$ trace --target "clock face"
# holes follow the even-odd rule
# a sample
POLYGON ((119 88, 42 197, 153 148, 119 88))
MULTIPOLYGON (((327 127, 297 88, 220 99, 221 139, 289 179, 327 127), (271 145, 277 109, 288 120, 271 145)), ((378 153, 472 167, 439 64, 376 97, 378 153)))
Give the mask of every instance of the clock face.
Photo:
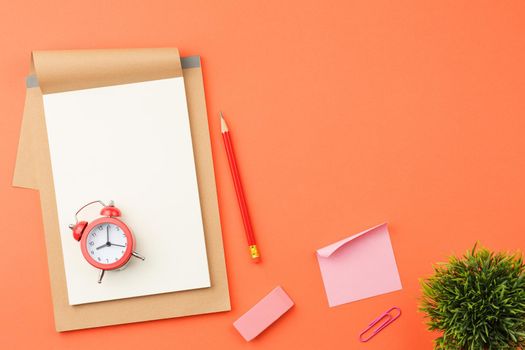
POLYGON ((89 256, 99 264, 106 265, 114 264, 122 258, 125 254, 129 243, 128 241, 128 237, 122 228, 115 223, 103 222, 94 226, 88 233, 88 235, 85 241, 85 247, 89 256))

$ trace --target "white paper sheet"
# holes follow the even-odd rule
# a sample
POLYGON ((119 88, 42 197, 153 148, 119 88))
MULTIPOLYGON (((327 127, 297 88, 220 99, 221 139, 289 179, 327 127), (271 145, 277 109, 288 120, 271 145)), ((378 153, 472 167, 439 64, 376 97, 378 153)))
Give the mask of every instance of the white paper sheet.
MULTIPOLYGON (((210 283, 197 183, 183 77, 44 95, 44 104, 65 266, 69 300, 72 305, 153 294, 208 287, 210 283), (107 271, 102 284, 97 283, 98 271, 85 260, 80 249, 80 243, 74 240, 68 225, 74 222, 74 212, 85 203, 97 199, 105 201, 113 200, 122 213, 122 219, 134 233, 136 240, 136 251, 145 256, 145 262, 132 257, 130 264, 122 271, 107 271)), ((94 215, 81 215, 81 219, 92 220, 94 215)))

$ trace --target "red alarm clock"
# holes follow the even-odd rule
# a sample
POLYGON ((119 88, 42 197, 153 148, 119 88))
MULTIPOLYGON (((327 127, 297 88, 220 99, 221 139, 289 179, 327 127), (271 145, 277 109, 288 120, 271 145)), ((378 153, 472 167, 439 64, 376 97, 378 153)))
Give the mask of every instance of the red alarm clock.
POLYGON ((118 218, 121 216, 121 211, 113 205, 113 200, 106 204, 99 200, 87 203, 76 212, 75 217, 76 223, 68 226, 72 231, 74 239, 80 242, 81 250, 84 257, 90 264, 100 270, 98 283, 101 283, 105 271, 122 269, 128 263, 132 256, 142 260, 146 259, 135 251, 135 239, 131 231, 125 223, 118 218), (99 204, 103 207, 100 212, 100 217, 89 223, 86 221, 78 221, 78 214, 84 209, 93 204, 99 204))

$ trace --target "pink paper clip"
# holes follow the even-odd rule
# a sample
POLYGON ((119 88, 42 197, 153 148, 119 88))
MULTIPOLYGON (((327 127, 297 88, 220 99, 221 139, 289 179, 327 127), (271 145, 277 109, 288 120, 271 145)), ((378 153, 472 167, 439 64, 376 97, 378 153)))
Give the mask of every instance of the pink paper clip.
POLYGON ((401 309, 398 307, 392 307, 379 316, 374 320, 370 323, 368 327, 360 333, 359 338, 360 342, 367 342, 382 330, 393 322, 401 316, 401 309), (383 320, 385 320, 377 328, 373 330, 369 336, 365 338, 362 337, 377 325, 377 324, 383 320), (390 313, 394 310, 397 310, 397 314, 393 315, 390 313))

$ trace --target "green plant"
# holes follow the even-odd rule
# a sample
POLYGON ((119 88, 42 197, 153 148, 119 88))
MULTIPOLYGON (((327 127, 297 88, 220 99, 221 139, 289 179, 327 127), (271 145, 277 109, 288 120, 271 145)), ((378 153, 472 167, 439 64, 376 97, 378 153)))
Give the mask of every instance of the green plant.
POLYGON ((447 263, 440 263, 434 267, 434 275, 421 281, 423 296, 420 308, 426 314, 429 330, 442 332, 441 336, 435 340, 435 349, 471 350, 520 349, 525 348, 525 267, 522 254, 493 253, 485 249, 476 250, 476 246, 460 258, 452 256, 447 263))

